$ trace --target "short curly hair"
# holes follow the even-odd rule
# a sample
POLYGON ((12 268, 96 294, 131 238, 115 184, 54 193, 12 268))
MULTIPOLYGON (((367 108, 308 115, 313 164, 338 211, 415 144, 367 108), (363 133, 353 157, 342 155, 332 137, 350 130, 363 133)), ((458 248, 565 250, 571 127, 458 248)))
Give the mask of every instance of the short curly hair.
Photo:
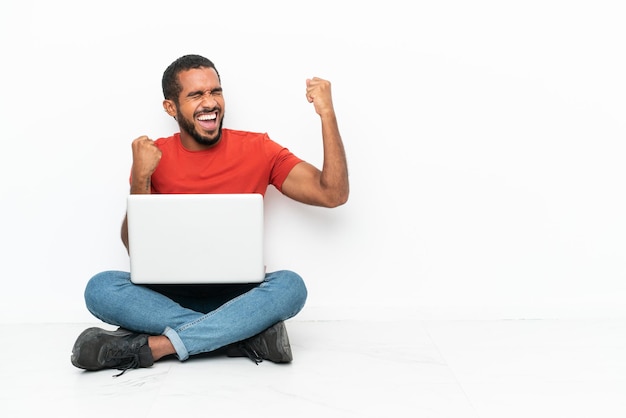
POLYGON ((178 97, 183 88, 178 81, 178 75, 180 72, 192 69, 207 68, 214 68, 221 83, 219 72, 212 61, 202 56, 193 54, 189 54, 179 58, 169 65, 163 74, 162 81, 162 86, 164 98, 167 100, 172 100, 176 103, 178 103, 178 97))

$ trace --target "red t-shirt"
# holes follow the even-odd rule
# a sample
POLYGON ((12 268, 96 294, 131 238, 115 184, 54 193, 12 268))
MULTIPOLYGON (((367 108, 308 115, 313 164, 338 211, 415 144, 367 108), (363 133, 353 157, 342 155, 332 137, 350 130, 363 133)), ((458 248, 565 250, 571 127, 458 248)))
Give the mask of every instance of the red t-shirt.
POLYGON ((162 158, 151 178, 152 194, 166 194, 245 193, 258 193, 264 195, 269 184, 273 185, 280 191, 284 181, 293 167, 303 161, 288 150, 270 139, 267 134, 249 132, 227 129, 223 129, 221 141, 215 146, 207 150, 197 151, 189 151, 182 146, 179 132, 170 137, 157 139, 155 143, 162 152, 162 158))

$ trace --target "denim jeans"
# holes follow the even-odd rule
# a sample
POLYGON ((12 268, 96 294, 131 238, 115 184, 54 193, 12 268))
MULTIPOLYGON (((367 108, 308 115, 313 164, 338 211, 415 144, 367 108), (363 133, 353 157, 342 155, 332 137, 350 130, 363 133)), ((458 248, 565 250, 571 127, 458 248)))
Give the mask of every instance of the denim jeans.
POLYGON ((96 317, 104 322, 141 333, 167 336, 175 348, 177 357, 182 361, 195 354, 209 352, 255 335, 280 321, 293 317, 303 308, 307 295, 305 284, 299 275, 291 271, 283 270, 266 274, 265 280, 261 284, 229 285, 168 285, 150 286, 133 284, 130 280, 130 273, 122 271, 106 271, 93 276, 85 288, 85 299, 88 310, 96 317))

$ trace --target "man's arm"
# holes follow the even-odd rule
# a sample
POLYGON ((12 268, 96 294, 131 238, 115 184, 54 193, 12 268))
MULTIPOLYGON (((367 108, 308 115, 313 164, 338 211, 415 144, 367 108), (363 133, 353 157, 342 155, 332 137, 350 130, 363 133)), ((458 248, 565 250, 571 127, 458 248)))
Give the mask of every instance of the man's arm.
POLYGON ((308 204, 326 207, 334 207, 342 205, 348 200, 349 192, 349 186, 347 164, 345 152, 332 102, 331 87, 330 82, 317 78, 307 80, 306 96, 308 101, 314 104, 315 109, 321 120, 324 159, 322 171, 307 162, 299 163, 293 168, 283 183, 281 192, 293 199, 308 204))
MULTIPOLYGON (((133 141, 132 145, 133 157, 133 165, 131 171, 131 185, 130 194, 151 194, 151 178, 152 174, 156 169, 161 157, 161 152, 151 139, 146 136, 141 136, 133 141)), ((121 227, 121 239, 128 252, 129 251, 128 232, 128 222, 126 214, 121 227)))

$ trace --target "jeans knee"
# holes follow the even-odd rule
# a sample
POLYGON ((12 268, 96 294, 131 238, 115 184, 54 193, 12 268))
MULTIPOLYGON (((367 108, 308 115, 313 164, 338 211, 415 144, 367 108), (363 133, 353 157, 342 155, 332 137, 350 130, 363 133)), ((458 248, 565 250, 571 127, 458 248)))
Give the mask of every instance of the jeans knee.
POLYGON ((307 288, 303 279, 300 275, 292 271, 285 270, 277 272, 277 273, 283 281, 285 293, 291 305, 298 311, 304 307, 308 294, 307 288))
POLYGON ((295 273, 293 273, 292 279, 292 285, 294 288, 295 298, 301 302, 301 308, 303 307, 306 301, 308 295, 308 291, 306 287, 305 283, 302 277, 295 273))
POLYGON ((88 282, 85 288, 84 295, 86 306, 92 313, 100 310, 100 307, 108 305, 108 302, 112 296, 114 287, 121 281, 126 282, 129 275, 128 273, 119 271, 106 271, 94 275, 88 282))

